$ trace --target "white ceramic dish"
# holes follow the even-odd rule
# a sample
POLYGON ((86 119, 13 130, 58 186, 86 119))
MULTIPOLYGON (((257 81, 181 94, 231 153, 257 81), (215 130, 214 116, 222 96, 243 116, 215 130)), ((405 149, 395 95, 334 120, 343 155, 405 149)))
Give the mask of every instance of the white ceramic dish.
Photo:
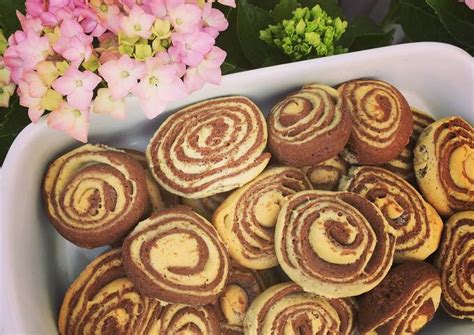
MULTIPOLYGON (((68 286, 87 263, 102 250, 87 250, 76 247, 59 236, 48 222, 44 212, 40 192, 43 174, 48 163, 59 154, 79 144, 63 134, 48 128, 43 118, 38 124, 29 126, 17 137, 8 154, 1 172, 1 264, 1 334, 19 333, 56 334, 56 319, 63 295, 68 286)), ((251 97, 266 113, 277 99, 306 83, 317 82, 334 85, 349 79, 361 77, 372 77, 385 80, 399 87, 412 105, 423 109, 438 117, 459 114, 474 124, 474 60, 464 51, 452 46, 436 43, 418 43, 395 46, 273 67, 226 76, 220 87, 208 86, 177 104, 170 106, 170 111, 193 102, 217 96, 239 94, 251 97)), ((124 121, 112 121, 106 117, 93 116, 89 142, 110 144, 114 146, 144 149, 153 132, 166 117, 166 113, 151 122, 144 119, 135 100, 129 99, 129 118, 124 121)), ((436 319, 424 330, 423 334, 474 334, 474 324, 468 321, 452 320, 439 311, 436 319)))

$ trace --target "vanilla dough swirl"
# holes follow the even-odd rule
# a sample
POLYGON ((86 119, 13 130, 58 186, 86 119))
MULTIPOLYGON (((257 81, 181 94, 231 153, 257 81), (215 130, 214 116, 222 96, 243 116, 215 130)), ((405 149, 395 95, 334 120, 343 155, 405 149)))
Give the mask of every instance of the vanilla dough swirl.
POLYGON ((212 221, 227 247, 229 254, 238 264, 251 269, 266 269, 278 265, 274 247, 274 229, 280 209, 286 198, 290 195, 303 190, 311 189, 311 185, 303 172, 297 168, 285 167, 274 167, 265 171, 254 180, 233 192, 219 207, 214 214, 212 221))
POLYGON ((161 186, 172 193, 188 198, 202 198, 234 189, 241 186, 256 177, 265 167, 269 161, 271 155, 264 152, 267 142, 267 129, 264 117, 259 108, 251 101, 244 97, 234 96, 204 101, 190 106, 171 115, 159 128, 152 138, 147 148, 147 159, 152 173, 161 186))
POLYGON ((374 167, 365 166, 351 168, 348 175, 341 180, 340 190, 357 193, 373 203, 380 209, 389 224, 394 228, 397 239, 395 253, 395 261, 423 260, 436 251, 438 247, 443 227, 443 222, 437 213, 407 181, 385 169, 374 167))
POLYGON ((347 174, 349 164, 342 159, 339 155, 334 157, 313 166, 308 166, 303 168, 303 170, 310 181, 314 189, 325 190, 337 190, 338 185, 341 177, 347 174))
POLYGON ((459 117, 448 117, 437 121, 426 128, 421 134, 415 149, 414 168, 418 184, 425 198, 442 216, 447 217, 456 212, 470 210, 474 210, 474 129, 469 123, 459 117))
POLYGON ((340 335, 349 335, 354 333, 355 329, 356 308, 353 300, 349 298, 341 299, 329 299, 310 293, 304 292, 301 287, 293 283, 289 282, 275 285, 269 288, 256 298, 251 305, 244 321, 245 335, 252 335, 270 334, 274 335, 293 334, 317 334, 340 335))
POLYGON ((286 274, 306 291, 330 298, 337 298, 355 296, 371 290, 382 280, 391 267, 395 248, 395 233, 382 214, 372 203, 357 194, 349 192, 303 191, 288 197, 280 212, 275 229, 275 250, 280 265, 286 274))
POLYGON ((86 144, 73 150, 56 159, 48 168, 44 179, 43 194, 47 212, 51 222, 61 235, 78 246, 92 248, 114 243, 122 239, 138 222, 149 206, 149 200, 144 170, 138 162, 124 152, 104 146, 86 144))
POLYGON ((200 306, 192 306, 181 304, 172 304, 165 307, 160 318, 161 324, 161 329, 159 333, 149 333, 159 335, 182 334, 205 335, 221 335, 221 330, 216 313, 210 305, 200 306))
POLYGON ((439 270, 441 275, 442 295, 441 305, 447 313, 453 317, 461 319, 467 318, 474 321, 474 211, 466 211, 455 214, 447 220, 439 250, 434 264, 439 270))
POLYGON ((122 261, 120 248, 105 253, 97 258, 87 266, 71 285, 67 291, 60 310, 58 325, 59 333, 63 335, 104 334, 157 334, 160 329, 160 322, 159 318, 162 308, 160 301, 145 297, 138 292, 131 281, 126 277, 122 261))
POLYGON ((217 298, 224 288, 227 279, 229 268, 229 262, 226 250, 215 229, 207 220, 187 207, 181 206, 157 211, 148 219, 139 223, 124 241, 122 249, 125 269, 130 279, 144 295, 168 302, 195 305, 203 305, 215 302, 217 298))

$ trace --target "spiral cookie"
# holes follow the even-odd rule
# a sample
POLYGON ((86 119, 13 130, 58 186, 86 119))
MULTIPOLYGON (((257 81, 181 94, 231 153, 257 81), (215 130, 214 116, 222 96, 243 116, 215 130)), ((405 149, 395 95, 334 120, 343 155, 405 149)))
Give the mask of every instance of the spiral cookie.
POLYGON ((91 145, 87 144, 58 157, 49 167, 44 178, 43 194, 47 212, 51 222, 59 233, 68 240, 82 247, 92 248, 117 242, 130 230, 135 226, 149 206, 148 192, 143 169, 133 158, 124 152, 103 146, 91 145))
POLYGON ((340 178, 347 173, 348 165, 339 155, 318 164, 314 166, 308 166, 303 168, 314 189, 327 190, 336 190, 338 186, 340 178))
POLYGON ((275 229, 275 250, 281 267, 289 277, 306 291, 332 298, 355 296, 368 291, 377 285, 384 277, 392 264, 396 238, 393 231, 379 210, 371 203, 357 194, 348 192, 304 191, 291 195, 281 209, 275 229))
POLYGON ((186 198, 182 198, 182 204, 191 207, 194 211, 203 216, 207 219, 211 221, 212 216, 215 211, 222 203, 231 192, 224 192, 226 193, 221 193, 210 196, 205 198, 195 199, 186 198))
POLYGON ((267 132, 265 119, 259 108, 251 101, 244 97, 235 96, 205 101, 192 105, 173 114, 163 123, 154 135, 147 148, 147 156, 148 162, 154 176, 163 187, 174 194, 189 198, 202 198, 234 189, 248 182, 257 176, 266 166, 270 158, 270 153, 263 153, 267 142, 267 132))
POLYGON ((459 117, 449 117, 437 121, 426 128, 420 136, 414 152, 414 168, 419 187, 427 201, 443 216, 449 216, 456 212, 470 210, 474 210, 474 130, 471 125, 459 117))
POLYGON ((222 330, 221 333, 227 335, 232 335, 243 334, 243 321, 249 306, 257 296, 267 288, 266 280, 257 271, 244 268, 235 264, 231 264, 227 285, 217 301, 215 307, 220 320, 222 330))
POLYGON ((350 132, 350 119, 348 114, 342 112, 338 104, 339 93, 329 86, 321 85, 308 85, 298 92, 291 94, 273 107, 268 119, 269 147, 272 154, 281 162, 291 166, 300 167, 317 164, 333 157, 343 149, 349 138, 350 132))
POLYGON ((120 249, 115 249, 100 256, 87 266, 71 285, 67 291, 60 310, 58 326, 60 335, 105 334, 157 334, 160 328, 159 316, 162 306, 158 300, 150 299, 140 294, 125 276, 120 249))
POLYGON ((446 223, 443 236, 437 256, 435 260, 435 265, 440 271, 441 276, 442 294, 441 304, 447 313, 453 317, 462 319, 466 318, 474 320, 474 211, 467 211, 454 214, 446 223))
POLYGON ((416 334, 425 324, 431 320, 439 305, 441 292, 441 285, 438 273, 432 265, 422 262, 409 262, 394 267, 379 285, 371 291, 363 295, 358 299, 359 309, 358 327, 360 332, 364 334, 368 333, 393 335, 398 334, 416 334))
MULTIPOLYGON (((204 306, 192 306, 181 304, 172 304, 165 307, 161 316, 161 321, 162 323, 159 335, 181 334, 212 335, 221 335, 221 330, 219 321, 215 312, 212 307, 208 305, 204 306)), ((157 333, 149 333, 153 335, 157 333)))
POLYGON ((354 303, 352 299, 329 299, 310 293, 306 293, 296 284, 289 282, 272 286, 257 297, 250 307, 244 321, 245 334, 252 335, 268 334, 279 335, 294 333, 305 334, 319 334, 348 335, 354 332, 355 324, 354 320, 356 311, 354 303))
POLYGON ((396 158, 383 165, 383 167, 400 176, 406 180, 412 185, 416 186, 416 180, 413 167, 413 152, 420 134, 427 126, 435 121, 432 117, 417 109, 412 107, 413 125, 413 131, 408 144, 403 150, 400 155, 396 158))
POLYGON ((376 205, 381 211, 390 225, 394 228, 397 238, 395 252, 395 261, 424 260, 437 249, 441 237, 443 222, 437 213, 407 181, 385 169, 375 167, 365 166, 350 168, 348 176, 341 179, 340 190, 354 192, 359 194, 376 205))
POLYGON ((359 164, 372 165, 385 163, 397 157, 408 143, 413 130, 412 121, 412 112, 407 102, 400 92, 390 84, 377 80, 352 80, 342 84, 338 89, 341 97, 343 111, 351 115, 352 123, 352 129, 348 145, 341 154, 346 161, 352 164, 359 164))
POLYGON ((279 211, 286 197, 302 190, 311 189, 311 185, 302 171, 298 169, 289 167, 275 167, 267 170, 251 182, 232 193, 216 211, 212 221, 226 245, 230 255, 236 262, 245 267, 253 269, 264 269, 273 267, 278 264, 274 248, 274 229, 279 211))
POLYGON ((188 208, 183 206, 157 211, 148 219, 139 223, 135 229, 128 235, 123 244, 123 257, 125 269, 129 277, 140 292, 148 296, 169 302, 196 305, 202 305, 215 302, 218 296, 224 288, 228 275, 229 263, 225 247, 221 241, 214 227, 205 219, 188 208))

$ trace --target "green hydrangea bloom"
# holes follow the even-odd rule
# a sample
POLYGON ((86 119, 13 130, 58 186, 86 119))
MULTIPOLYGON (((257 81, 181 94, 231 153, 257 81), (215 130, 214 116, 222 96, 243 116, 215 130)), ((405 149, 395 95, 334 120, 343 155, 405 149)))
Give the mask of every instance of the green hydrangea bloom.
POLYGON ((260 39, 268 44, 279 48, 294 61, 319 57, 347 52, 348 50, 337 44, 337 42, 346 30, 348 23, 338 18, 331 18, 318 4, 310 9, 308 7, 298 8, 292 12, 293 16, 291 19, 285 20, 275 25, 269 25, 267 29, 260 31, 260 39))

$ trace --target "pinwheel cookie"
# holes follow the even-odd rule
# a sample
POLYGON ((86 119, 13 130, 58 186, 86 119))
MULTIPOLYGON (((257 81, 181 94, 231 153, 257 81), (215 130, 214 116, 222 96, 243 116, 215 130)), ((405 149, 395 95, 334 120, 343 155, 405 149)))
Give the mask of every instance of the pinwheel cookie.
POLYGON ((325 190, 336 190, 338 186, 340 178, 347 173, 348 168, 349 164, 342 159, 339 155, 322 162, 312 166, 308 166, 302 168, 305 173, 313 186, 314 189, 325 190))
POLYGON ((348 145, 341 154, 346 161, 352 164, 374 165, 386 163, 399 155, 408 143, 413 130, 411 109, 402 94, 393 86, 383 81, 359 79, 346 82, 339 86, 339 90, 342 110, 351 116, 352 128, 348 145))
MULTIPOLYGON (((222 334, 217 314, 211 305, 199 306, 193 306, 182 304, 170 304, 163 308, 163 311, 160 317, 161 324, 160 333, 155 333, 151 332, 146 334, 168 335, 175 334, 199 334, 218 335, 222 334)), ((130 334, 138 334, 134 332, 130 334)))
POLYGON ((188 198, 202 198, 234 189, 243 185, 257 176, 265 167, 269 161, 271 155, 264 152, 267 142, 267 129, 264 117, 259 108, 251 101, 245 97, 235 96, 204 101, 185 108, 169 116, 153 136, 147 148, 147 159, 152 173, 162 187, 174 194, 188 198))
POLYGON ((51 222, 59 233, 65 238, 79 246, 92 248, 118 242, 137 224, 149 206, 149 199, 145 173, 142 167, 138 162, 125 152, 104 146, 88 144, 75 149, 59 157, 49 166, 44 179, 43 194, 47 212, 51 222))
POLYGON ((300 167, 317 164, 333 157, 341 151, 347 142, 350 132, 350 120, 349 115, 343 112, 338 104, 339 95, 336 90, 328 86, 315 84, 305 86, 299 91, 288 96, 273 107, 268 118, 269 142, 270 152, 281 162, 291 166, 300 167))
POLYGON ((421 134, 415 149, 414 168, 418 184, 426 200, 443 216, 447 217, 456 212, 470 210, 474 210, 474 130, 471 125, 460 117, 449 117, 437 121, 426 128, 421 134))

